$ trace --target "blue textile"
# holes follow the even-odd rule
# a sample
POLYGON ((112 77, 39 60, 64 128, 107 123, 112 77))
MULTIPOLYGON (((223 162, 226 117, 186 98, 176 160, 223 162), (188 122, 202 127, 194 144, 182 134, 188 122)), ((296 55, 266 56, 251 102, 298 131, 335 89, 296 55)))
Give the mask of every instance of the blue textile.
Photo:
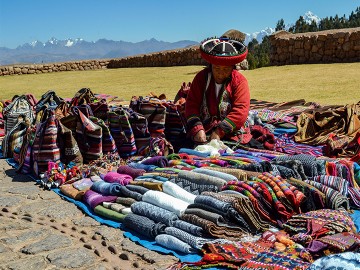
POLYGON ((209 157, 211 153, 212 152, 200 152, 192 149, 186 148, 181 148, 179 151, 179 153, 184 153, 189 155, 193 155, 201 157, 209 157))
POLYGON ((150 165, 139 163, 132 162, 127 165, 129 166, 136 169, 143 169, 147 172, 149 172, 153 171, 157 168, 159 167, 154 165, 150 165))
POLYGON ((137 243, 151 250, 160 252, 166 254, 171 254, 177 257, 180 261, 185 262, 195 262, 201 260, 202 256, 195 254, 184 254, 171 250, 165 248, 159 245, 154 241, 150 241, 146 239, 142 236, 132 231, 123 228, 122 223, 116 222, 115 221, 106 219, 97 215, 89 206, 84 203, 80 201, 75 200, 61 193, 61 191, 57 188, 53 189, 53 191, 68 201, 73 203, 82 210, 88 215, 93 218, 100 223, 116 228, 121 228, 124 232, 124 236, 137 243))
POLYGON ((274 133, 272 133, 276 136, 277 136, 281 134, 295 134, 297 132, 297 128, 275 128, 274 133))

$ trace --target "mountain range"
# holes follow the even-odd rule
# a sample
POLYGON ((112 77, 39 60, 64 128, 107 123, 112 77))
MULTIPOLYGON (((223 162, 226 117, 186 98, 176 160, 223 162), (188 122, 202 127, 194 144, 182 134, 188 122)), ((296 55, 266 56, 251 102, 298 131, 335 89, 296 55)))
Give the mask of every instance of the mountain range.
MULTIPOLYGON (((200 44, 197 41, 185 40, 174 42, 159 41, 154 38, 135 43, 123 41, 116 41, 105 39, 100 39, 94 42, 86 41, 80 38, 74 39, 70 38, 63 40, 59 40, 54 37, 44 43, 40 41, 35 41, 21 45, 14 49, 4 47, 0 47, 0 65, 25 64, 32 64, 69 61, 92 59, 102 59, 117 58, 167 50, 179 49, 200 44)), ((250 34, 246 33, 245 43, 246 45, 255 38, 260 44, 263 38, 268 35, 272 34, 276 29, 268 27, 263 30, 250 34)), ((314 20, 318 23, 321 19, 308 10, 303 17, 306 22, 310 22, 314 20)), ((293 24, 288 24, 285 30, 290 28, 293 24)))

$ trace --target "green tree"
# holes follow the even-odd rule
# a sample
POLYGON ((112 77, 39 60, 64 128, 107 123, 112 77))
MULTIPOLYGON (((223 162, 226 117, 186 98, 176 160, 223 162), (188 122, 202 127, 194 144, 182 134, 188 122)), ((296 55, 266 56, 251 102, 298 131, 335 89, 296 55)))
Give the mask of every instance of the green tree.
POLYGON ((277 23, 275 30, 276 31, 284 30, 285 28, 285 24, 283 19, 280 19, 277 23))

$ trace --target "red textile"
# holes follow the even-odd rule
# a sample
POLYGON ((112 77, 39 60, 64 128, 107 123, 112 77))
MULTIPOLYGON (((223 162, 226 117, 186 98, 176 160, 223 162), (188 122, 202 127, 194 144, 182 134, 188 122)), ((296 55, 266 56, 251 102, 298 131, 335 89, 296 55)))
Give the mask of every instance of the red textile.
MULTIPOLYGON (((234 124, 232 131, 240 129, 246 121, 250 105, 250 93, 248 83, 245 77, 236 70, 233 69, 230 82, 226 86, 224 90, 228 92, 232 107, 230 111, 225 118, 234 124)), ((200 109, 203 100, 203 96, 206 86, 206 78, 210 70, 207 68, 198 73, 193 80, 186 102, 185 113, 185 118, 195 117, 199 118, 199 122, 190 127, 189 132, 191 133, 192 130, 196 125, 201 124, 202 117, 200 109)), ((218 117, 219 111, 220 95, 216 98, 215 83, 213 76, 212 76, 207 93, 207 101, 209 112, 212 116, 218 117)), ((213 122, 203 127, 206 132, 214 126, 214 120, 213 122)), ((216 121, 224 121, 224 119, 219 119, 216 121)), ((229 125, 227 121, 226 125, 229 125)), ((224 130, 227 134, 226 130, 224 130)))

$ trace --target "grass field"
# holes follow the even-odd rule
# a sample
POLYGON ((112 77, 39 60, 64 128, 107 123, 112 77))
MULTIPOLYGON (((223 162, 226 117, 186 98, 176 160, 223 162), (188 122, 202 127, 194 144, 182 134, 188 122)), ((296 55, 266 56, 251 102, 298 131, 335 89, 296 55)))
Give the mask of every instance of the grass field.
MULTIPOLYGON (((0 77, 0 100, 9 99, 16 94, 32 93, 38 98, 49 89, 54 90, 60 97, 72 97, 78 89, 85 87, 89 88, 95 93, 111 94, 128 101, 133 95, 146 95, 152 92, 156 94, 166 93, 168 99, 174 98, 182 82, 190 82, 197 72, 201 70, 203 66, 182 66, 180 67, 165 67, 131 68, 83 71, 76 71, 40 74, 0 77)), ((345 63, 343 64, 328 64, 294 65, 262 68, 243 72, 244 76, 248 79, 252 98, 277 102, 304 99, 308 101, 316 101, 322 104, 342 104, 355 103, 360 100, 360 63, 345 63)))

